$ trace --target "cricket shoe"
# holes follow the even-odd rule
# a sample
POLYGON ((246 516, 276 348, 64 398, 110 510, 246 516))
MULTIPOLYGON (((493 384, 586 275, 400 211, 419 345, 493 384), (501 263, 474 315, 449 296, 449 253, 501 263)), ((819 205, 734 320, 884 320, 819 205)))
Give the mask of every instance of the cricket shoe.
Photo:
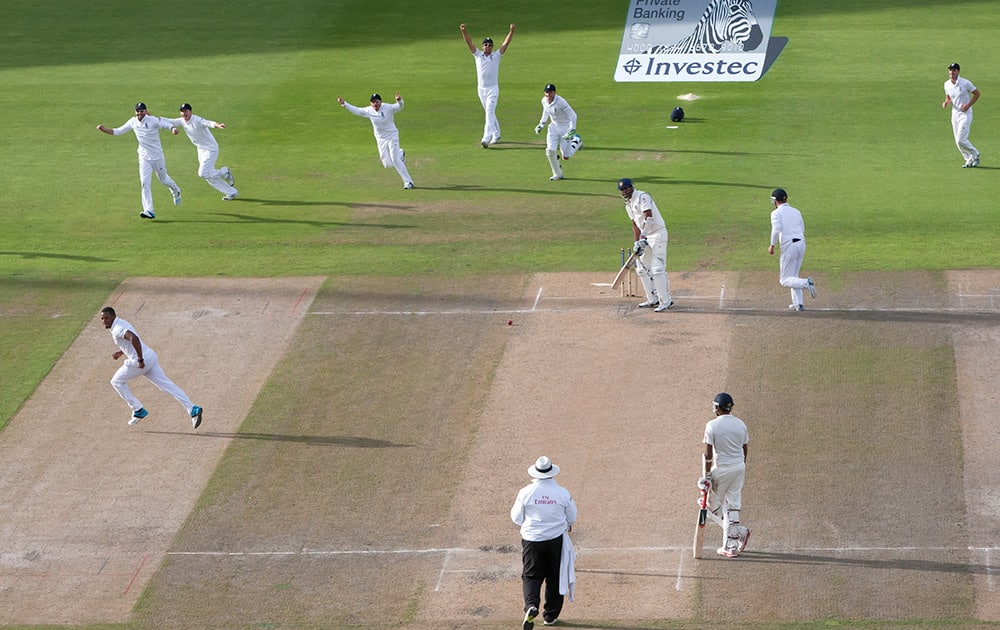
POLYGON ((734 558, 738 557, 739 553, 738 548, 734 547, 725 546, 717 549, 717 554, 724 557, 729 558, 734 558))
POLYGON ((534 621, 538 613, 538 608, 535 606, 531 606, 526 610, 522 626, 522 630, 533 630, 534 626, 534 621))
POLYGON ((155 219, 156 214, 152 211, 147 211, 143 210, 145 211, 140 212, 139 216, 142 218, 149 219, 155 219))
POLYGON ((129 418, 128 425, 130 426, 134 425, 144 418, 148 416, 148 411, 143 408, 138 409, 140 410, 135 411, 130 419, 129 418))
POLYGON ((658 300, 648 300, 640 303, 638 305, 639 308, 649 308, 656 307, 660 304, 658 300))
POLYGON ((563 180, 564 176, 560 174, 561 175, 554 175, 549 178, 550 181, 554 181, 563 180))
POLYGON ((500 136, 498 135, 494 137, 493 137, 490 142, 491 145, 499 143, 500 139, 500 136))
POLYGON ((978 167, 980 164, 980 155, 976 154, 978 155, 970 162, 970 167, 978 167))
POLYGON ((181 191, 178 189, 176 192, 172 190, 173 202, 176 207, 177 206, 181 205, 181 191))
POLYGON ((190 414, 192 421, 193 428, 197 429, 200 425, 202 421, 203 409, 199 406, 196 405, 192 407, 190 414))
POLYGON ((481 142, 481 146, 485 149, 489 149, 490 144, 488 139, 483 139, 481 142))
POLYGON ((223 179, 231 186, 234 186, 234 178, 229 168, 224 166, 222 175, 223 179))
POLYGON ((670 309, 674 306, 674 302, 670 301, 669 303, 665 305, 661 304, 657 306, 654 310, 655 313, 664 312, 670 309))
POLYGON ((791 304, 790 306, 789 304, 789 309, 795 311, 804 311, 804 306, 800 304, 791 304))
POLYGON ((405 184, 404 183, 403 189, 406 190, 413 189, 414 185, 412 181, 405 184))
POLYGON ((740 541, 739 552, 743 552, 746 548, 752 532, 751 528, 745 528, 744 534, 740 537, 740 541))
POLYGON ((809 293, 812 298, 816 298, 817 293, 814 281, 811 277, 807 277, 807 289, 809 293))
POLYGON ((225 195, 222 199, 226 201, 229 201, 234 200, 239 197, 239 195, 238 191, 234 191, 234 193, 229 194, 225 195))

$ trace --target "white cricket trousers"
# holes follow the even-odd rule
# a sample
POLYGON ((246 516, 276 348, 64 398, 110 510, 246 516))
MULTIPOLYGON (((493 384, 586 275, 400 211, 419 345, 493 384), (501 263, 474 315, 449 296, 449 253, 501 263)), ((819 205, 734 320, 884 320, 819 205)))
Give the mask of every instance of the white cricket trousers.
POLYGON ((404 153, 400 146, 399 141, 398 134, 388 137, 376 137, 380 159, 385 169, 395 167, 395 169, 403 181, 404 185, 413 182, 405 164, 404 153))
POLYGON ((132 394, 128 382, 140 376, 144 376, 161 390, 175 398, 184 407, 186 412, 190 413, 193 407, 193 403, 184 391, 170 380, 159 365, 156 353, 151 350, 147 349, 144 356, 145 369, 140 369, 135 362, 129 359, 118 369, 110 382, 114 389, 127 404, 134 413, 143 407, 142 403, 132 394))
POLYGON ((729 536, 731 524, 739 523, 740 518, 742 490, 745 482, 745 463, 713 467, 711 471, 712 492, 710 496, 709 509, 718 514, 721 507, 724 512, 722 516, 725 524, 724 531, 724 540, 729 536))
POLYGON ((971 107, 968 112, 963 112, 956 110, 952 110, 952 123, 955 142, 960 152, 967 163, 979 157, 979 152, 971 143, 968 138, 973 118, 973 113, 971 107))
POLYGON ((790 288, 792 305, 803 305, 803 289, 809 285, 807 279, 798 277, 804 259, 805 247, 805 239, 781 247, 779 261, 780 285, 790 288))
POLYGON ((154 212, 154 207, 151 188, 152 175, 155 171, 159 182, 171 189, 173 196, 180 195, 180 188, 168 174, 165 165, 165 159, 149 160, 139 159, 139 173, 141 188, 141 198, 143 210, 149 212, 154 212))
POLYGON ((199 163, 198 175, 214 188, 225 195, 232 195, 238 192, 236 188, 228 184, 222 177, 224 171, 216 168, 216 163, 218 155, 218 148, 207 149, 198 147, 197 152, 199 163))
POLYGON ((671 301, 669 290, 669 280, 666 270, 666 263, 668 243, 668 231, 665 229, 646 236, 648 245, 637 262, 637 273, 643 285, 646 296, 646 301, 652 303, 657 301, 665 305, 669 305, 671 301))
POLYGON ((484 143, 490 143, 494 142, 500 138, 500 125, 495 113, 499 97, 499 85, 486 88, 479 88, 478 93, 480 100, 485 112, 485 118, 484 131, 482 141, 484 143))

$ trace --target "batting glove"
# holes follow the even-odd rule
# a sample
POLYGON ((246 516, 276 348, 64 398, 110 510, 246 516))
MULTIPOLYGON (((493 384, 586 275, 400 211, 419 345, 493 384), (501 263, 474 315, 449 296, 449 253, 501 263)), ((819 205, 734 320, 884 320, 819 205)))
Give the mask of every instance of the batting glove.
POLYGON ((637 256, 641 256, 648 243, 643 237, 642 239, 635 241, 633 247, 633 252, 637 256))
POLYGON ((698 487, 700 491, 705 492, 709 491, 711 487, 711 479, 707 477, 701 477, 698 481, 698 487))
POLYGON ((535 134, 539 136, 541 132, 544 128, 544 123, 539 123, 535 128, 535 134))

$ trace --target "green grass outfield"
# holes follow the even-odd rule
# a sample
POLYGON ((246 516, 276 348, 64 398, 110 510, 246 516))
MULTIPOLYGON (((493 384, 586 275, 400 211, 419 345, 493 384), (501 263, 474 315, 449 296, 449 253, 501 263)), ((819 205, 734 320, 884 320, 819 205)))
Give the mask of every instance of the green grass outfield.
POLYGON ((1000 24, 995 2, 779 0, 773 35, 790 41, 767 75, 756 83, 616 84, 612 79, 628 2, 584 0, 552 6, 518 0, 500 4, 436 0, 371 2, 304 0, 279 7, 259 0, 137 7, 134 3, 4 0, 0 22, 0 98, 4 113, 0 176, 0 423, 5 424, 120 280, 129 276, 437 275, 452 277, 504 272, 612 270, 632 236, 613 182, 626 175, 654 195, 671 229, 669 270, 759 270, 777 267, 767 254, 769 191, 782 185, 805 214, 810 241, 805 268, 835 284, 838 273, 871 270, 994 268, 999 265, 997 195, 1000 190, 1000 74, 989 42, 1000 24), (184 204, 174 209, 166 189, 153 181, 158 220, 140 221, 134 136, 111 138, 95 131, 96 124, 120 126, 140 99, 156 114, 175 116, 180 101, 192 102, 196 113, 228 124, 218 133, 221 163, 232 167, 242 199, 229 204, 197 177, 195 149, 184 135, 162 137, 170 173, 184 190, 184 204), (475 68, 457 27, 464 20, 475 42, 490 34, 499 42, 511 21, 519 28, 501 68, 502 147, 485 152, 479 145, 483 115, 475 93, 475 68), (395 171, 380 168, 369 123, 338 108, 337 95, 363 106, 372 90, 388 98, 398 88, 407 102, 397 121, 417 190, 403 191, 395 171), (577 111, 585 148, 566 165, 567 181, 549 183, 542 138, 533 135, 543 86, 553 81, 577 111), (983 92, 970 138, 984 153, 981 168, 962 170, 942 103, 947 64, 955 59, 983 92), (677 96, 692 91, 703 98, 683 105, 689 118, 674 131, 665 128, 677 96))

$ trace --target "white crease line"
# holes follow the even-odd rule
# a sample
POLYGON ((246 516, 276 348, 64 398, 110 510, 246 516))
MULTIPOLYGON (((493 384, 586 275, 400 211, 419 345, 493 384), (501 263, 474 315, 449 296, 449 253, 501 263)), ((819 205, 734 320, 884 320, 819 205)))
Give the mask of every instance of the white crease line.
POLYGON ((534 311, 536 310, 539 302, 541 298, 543 290, 543 287, 540 287, 536 295, 535 301, 533 305, 531 310, 534 311))
POLYGON ((677 578, 675 584, 675 590, 679 592, 682 590, 681 587, 683 572, 684 554, 679 554, 679 560, 677 574, 677 578))
POLYGON ((719 307, 720 311, 724 306, 725 296, 725 287, 724 283, 721 287, 719 297, 719 307))
POLYGON ((451 550, 445 553, 437 583, 434 590, 436 592, 440 592, 444 578, 447 571, 447 567, 451 556, 451 550))
MULTIPOLYGON (((493 554, 497 552, 474 548, 428 548, 426 549, 397 549, 375 550, 371 549, 341 550, 313 550, 307 549, 287 551, 167 551, 166 555, 180 556, 225 557, 254 556, 315 556, 414 555, 445 554, 449 556, 457 554, 493 554)), ((922 551, 941 552, 986 552, 988 559, 999 547, 918 547, 914 546, 892 547, 872 547, 852 546, 850 547, 754 547, 753 552, 768 553, 821 552, 838 553, 871 552, 918 552, 922 551)), ((587 548, 575 547, 578 554, 655 552, 681 552, 690 549, 690 544, 675 546, 613 547, 603 547, 587 548)))

